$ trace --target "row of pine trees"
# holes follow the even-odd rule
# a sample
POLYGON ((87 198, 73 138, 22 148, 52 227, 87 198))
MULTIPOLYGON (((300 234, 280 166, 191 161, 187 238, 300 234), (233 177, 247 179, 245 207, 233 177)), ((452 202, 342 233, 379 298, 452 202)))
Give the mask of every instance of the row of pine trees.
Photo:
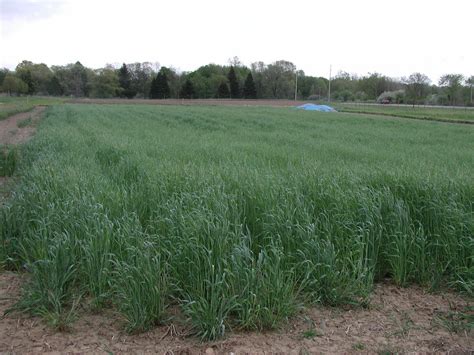
MULTIPOLYGON (((248 99, 257 99, 257 90, 251 72, 249 72, 242 88, 240 86, 233 66, 231 66, 227 77, 227 81, 223 81, 219 86, 216 94, 216 98, 223 99, 229 99, 227 98, 237 99, 241 98, 248 99)), ((166 99, 171 97, 171 94, 167 75, 166 70, 160 70, 151 82, 150 93, 149 97, 152 99, 166 99)), ((123 97, 133 97, 134 93, 130 91, 130 81, 127 77, 127 68, 124 63, 119 72, 119 81, 122 88, 123 88, 123 97)), ((190 79, 186 79, 180 90, 180 98, 187 99, 191 99, 195 98, 195 92, 193 83, 190 79)))

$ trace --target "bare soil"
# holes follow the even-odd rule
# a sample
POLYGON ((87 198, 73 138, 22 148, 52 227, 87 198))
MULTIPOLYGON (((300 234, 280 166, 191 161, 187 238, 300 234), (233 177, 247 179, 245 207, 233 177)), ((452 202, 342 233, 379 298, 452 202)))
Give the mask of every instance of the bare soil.
POLYGON ((25 142, 32 137, 36 129, 36 122, 40 119, 42 114, 46 108, 46 106, 36 106, 34 109, 28 112, 19 113, 0 121, 0 145, 11 145, 20 144, 25 142), (30 123, 24 127, 18 127, 19 123, 21 126, 21 122, 25 121, 31 119, 30 123))
MULTIPOLYGON (((284 354, 376 352, 439 352, 472 353, 474 349, 473 331, 464 330, 452 334, 437 321, 440 315, 465 309, 470 302, 457 294, 446 292, 433 295, 418 287, 399 288, 386 282, 375 287, 370 308, 340 308, 316 307, 303 310, 279 330, 259 333, 233 330, 225 339, 209 343, 203 343, 189 335, 189 327, 179 321, 170 326, 159 326, 146 333, 130 335, 123 331, 123 320, 110 309, 98 314, 82 309, 78 318, 67 332, 60 332, 51 328, 41 319, 17 313, 7 315, 0 320, 0 352, 29 353, 125 353, 194 354, 260 354, 279 353, 284 354)), ((0 276, 0 314, 4 312, 19 298, 21 285, 26 277, 12 272, 2 272, 0 276)))

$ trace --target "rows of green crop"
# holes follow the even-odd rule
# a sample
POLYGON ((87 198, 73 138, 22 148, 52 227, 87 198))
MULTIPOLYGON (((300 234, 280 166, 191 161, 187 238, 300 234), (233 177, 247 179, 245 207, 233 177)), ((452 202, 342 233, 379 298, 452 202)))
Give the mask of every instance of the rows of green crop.
POLYGON ((17 149, 7 146, 0 146, 0 177, 6 177, 12 176, 16 168, 18 157, 17 149))
POLYGON ((309 115, 284 109, 230 108, 67 106, 52 108, 34 141, 23 151, 22 181, 9 204, 0 211, 0 262, 7 268, 25 270, 32 276, 16 309, 43 316, 58 328, 68 324, 78 303, 87 301, 96 311, 109 306, 122 312, 129 332, 141 331, 170 320, 169 306, 178 306, 196 334, 203 339, 216 339, 232 329, 269 329, 277 327, 302 306, 318 302, 332 305, 369 303, 373 283, 388 277, 401 286, 415 283, 434 288, 450 286, 472 295, 474 283, 474 186, 469 178, 473 171, 472 158, 464 149, 470 148, 469 132, 422 123, 393 124, 324 114, 309 115), (370 136, 368 145, 360 144, 359 128, 370 136), (450 139, 450 147, 435 147, 441 137, 450 139), (391 151, 390 134, 400 151, 391 151), (403 145, 418 138, 409 149, 403 145), (309 138, 324 132, 317 140, 309 138), (377 161, 380 154, 388 160, 377 161), (348 144, 355 154, 347 153, 348 144), (430 130, 424 139, 422 130, 430 130))

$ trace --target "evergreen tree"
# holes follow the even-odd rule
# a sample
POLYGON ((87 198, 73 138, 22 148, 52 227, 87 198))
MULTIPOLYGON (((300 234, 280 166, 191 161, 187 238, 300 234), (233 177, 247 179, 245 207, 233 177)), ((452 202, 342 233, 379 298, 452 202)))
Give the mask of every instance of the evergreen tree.
POLYGON ((166 73, 162 70, 160 70, 160 71, 157 75, 153 80, 151 84, 150 93, 150 98, 153 99, 165 99, 170 97, 170 90, 166 73))
POLYGON ((151 82, 149 96, 150 99, 157 99, 158 97, 158 95, 157 90, 158 92, 157 86, 157 82, 156 77, 154 77, 151 82))
POLYGON ((195 95, 195 92, 194 87, 191 81, 192 80, 186 79, 185 83, 184 84, 181 89, 180 93, 180 97, 186 99, 193 99, 195 95))
POLYGON ((251 72, 249 72, 245 81, 244 87, 243 90, 243 95, 245 99, 256 99, 257 97, 257 93, 255 84, 251 72))
POLYGON ((131 88, 131 75, 125 63, 124 62, 121 68, 120 68, 118 72, 119 84, 122 90, 120 96, 123 97, 132 98, 136 95, 136 91, 131 88))
POLYGON ((219 98, 229 98, 230 96, 230 94, 229 89, 227 83, 223 82, 219 85, 218 90, 216 97, 219 98))
POLYGON ((156 78, 157 98, 160 99, 165 99, 170 97, 170 88, 168 83, 168 79, 166 73, 163 71, 161 69, 156 78))
POLYGON ((239 83, 233 66, 231 66, 228 74, 228 78, 230 87, 230 97, 233 98, 239 98, 240 96, 240 92, 239 83))

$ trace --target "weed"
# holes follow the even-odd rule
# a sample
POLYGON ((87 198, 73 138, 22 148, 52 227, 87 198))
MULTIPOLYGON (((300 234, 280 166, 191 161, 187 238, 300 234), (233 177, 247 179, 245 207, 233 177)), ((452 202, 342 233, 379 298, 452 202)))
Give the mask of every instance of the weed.
POLYGON ((446 312, 437 312, 433 319, 433 324, 440 326, 445 329, 452 333, 461 333, 465 331, 470 331, 474 329, 474 307, 466 307, 462 310, 453 310, 446 312))
POLYGON ((364 344, 361 342, 357 342, 352 345, 352 347, 353 349, 359 351, 363 351, 365 348, 365 344, 364 344))
POLYGON ((321 333, 315 329, 313 328, 311 328, 306 330, 302 333, 302 337, 306 339, 312 339, 316 337, 319 337, 323 334, 321 333))
POLYGON ((32 122, 32 120, 31 115, 30 117, 20 121, 17 123, 17 127, 19 128, 23 128, 31 124, 32 122))

